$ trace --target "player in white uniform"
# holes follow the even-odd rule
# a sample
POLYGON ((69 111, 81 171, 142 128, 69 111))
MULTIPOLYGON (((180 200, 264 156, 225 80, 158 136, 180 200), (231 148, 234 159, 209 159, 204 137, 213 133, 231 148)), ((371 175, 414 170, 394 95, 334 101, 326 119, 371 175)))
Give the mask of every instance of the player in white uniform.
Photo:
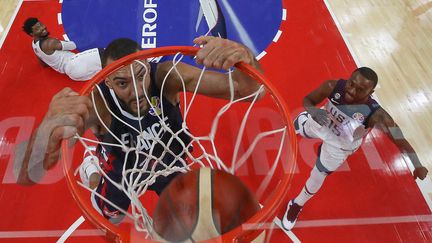
POLYGON ((419 178, 423 180, 429 172, 420 162, 415 151, 404 137, 401 130, 391 117, 371 96, 378 81, 377 74, 371 69, 364 66, 355 70, 348 80, 332 80, 326 81, 304 98, 303 103, 306 111, 299 114, 294 122, 297 134, 309 138, 318 138, 323 141, 319 148, 317 161, 304 187, 297 197, 289 201, 281 224, 287 231, 292 229, 304 204, 320 189, 326 177, 338 168, 346 159, 350 155, 356 151, 371 128, 378 128, 388 135, 401 152, 409 157, 415 168, 413 173, 414 179, 419 178), (327 102, 320 108, 315 107, 327 98, 327 102))
POLYGON ((46 66, 49 66, 58 72, 67 74, 72 80, 79 81, 85 81, 90 79, 102 69, 101 60, 101 54, 99 48, 93 48, 77 54, 71 51, 76 49, 75 43, 71 41, 61 41, 57 39, 49 37, 49 33, 43 23, 39 22, 37 18, 32 18, 27 19, 24 23, 23 30, 28 34, 33 37, 32 47, 36 55, 42 64, 46 66))

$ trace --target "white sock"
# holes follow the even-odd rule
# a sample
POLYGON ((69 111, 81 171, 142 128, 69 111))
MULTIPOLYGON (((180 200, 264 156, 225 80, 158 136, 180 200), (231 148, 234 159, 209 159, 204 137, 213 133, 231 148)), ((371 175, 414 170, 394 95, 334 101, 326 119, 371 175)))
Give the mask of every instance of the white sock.
POLYGON ((304 205, 308 200, 314 196, 316 192, 320 189, 327 175, 328 174, 319 171, 316 166, 312 169, 310 176, 307 181, 305 185, 300 193, 294 200, 295 203, 301 206, 305 206, 304 205))

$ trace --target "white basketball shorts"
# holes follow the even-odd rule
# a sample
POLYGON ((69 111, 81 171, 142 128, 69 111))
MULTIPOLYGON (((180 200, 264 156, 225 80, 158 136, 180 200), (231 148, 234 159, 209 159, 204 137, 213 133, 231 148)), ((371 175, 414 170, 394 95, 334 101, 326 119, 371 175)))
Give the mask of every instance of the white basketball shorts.
POLYGON ((338 146, 336 146, 330 143, 328 134, 329 130, 322 126, 312 119, 312 117, 305 111, 298 115, 294 122, 296 133, 304 137, 309 138, 320 138, 323 142, 319 149, 317 161, 316 165, 318 169, 322 172, 329 174, 337 169, 346 160, 348 156, 355 152, 358 148, 358 146, 353 149, 344 149, 338 146))
POLYGON ((65 73, 72 79, 76 81, 85 81, 89 80, 99 72, 102 68, 99 52, 98 48, 93 48, 77 54, 73 56, 65 66, 65 73))

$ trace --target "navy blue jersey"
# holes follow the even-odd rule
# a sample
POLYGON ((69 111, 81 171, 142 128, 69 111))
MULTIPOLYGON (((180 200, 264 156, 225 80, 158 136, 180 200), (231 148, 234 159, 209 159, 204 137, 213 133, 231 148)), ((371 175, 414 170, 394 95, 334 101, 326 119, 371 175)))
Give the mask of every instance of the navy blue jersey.
MULTIPOLYGON (((153 107, 143 112, 141 119, 129 113, 122 108, 122 103, 116 96, 113 90, 109 89, 104 82, 98 84, 101 90, 110 110, 115 114, 112 118, 109 128, 114 134, 115 138, 109 133, 97 136, 100 141, 108 143, 119 144, 115 137, 120 139, 128 148, 135 148, 139 144, 140 155, 138 167, 143 167, 143 162, 149 157, 145 154, 151 154, 157 158, 161 157, 158 163, 170 164, 175 161, 173 154, 182 156, 184 152, 184 147, 190 143, 191 139, 183 131, 179 135, 179 139, 173 139, 169 147, 172 153, 167 153, 163 156, 164 147, 170 140, 171 136, 171 132, 165 131, 162 126, 163 122, 175 133, 181 129, 183 120, 182 115, 180 111, 179 104, 173 105, 165 98, 160 96, 160 91, 155 82, 155 76, 157 64, 151 64, 151 78, 150 91, 148 95, 153 107), (137 132, 136 130, 140 131, 140 123, 142 128, 142 132, 137 132), (163 112, 164 117, 162 117, 162 108, 163 112)), ((123 148, 103 145, 98 147, 98 151, 103 162, 105 171, 114 176, 116 181, 120 181, 126 154, 128 156, 126 168, 131 168, 135 166, 136 158, 135 151, 126 152, 123 148)), ((161 164, 157 167, 163 168, 161 164)), ((152 159, 151 163, 155 163, 152 159)))

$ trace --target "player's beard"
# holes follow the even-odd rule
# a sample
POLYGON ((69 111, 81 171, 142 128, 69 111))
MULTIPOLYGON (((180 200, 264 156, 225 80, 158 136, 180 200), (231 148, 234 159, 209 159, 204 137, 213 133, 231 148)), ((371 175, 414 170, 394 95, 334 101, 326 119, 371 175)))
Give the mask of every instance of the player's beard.
POLYGON ((45 38, 49 36, 49 34, 50 34, 47 30, 45 34, 41 34, 41 38, 45 38))
MULTIPOLYGON (((136 99, 131 100, 127 102, 124 101, 120 99, 118 99, 120 104, 121 108, 127 112, 137 117, 138 117, 138 113, 136 108, 135 112, 131 107, 138 108, 136 103, 136 99)), ((147 108, 145 104, 141 107, 139 107, 140 109, 140 114, 142 117, 145 113, 147 108)), ((145 99, 145 97, 140 97, 140 100, 145 99)))

